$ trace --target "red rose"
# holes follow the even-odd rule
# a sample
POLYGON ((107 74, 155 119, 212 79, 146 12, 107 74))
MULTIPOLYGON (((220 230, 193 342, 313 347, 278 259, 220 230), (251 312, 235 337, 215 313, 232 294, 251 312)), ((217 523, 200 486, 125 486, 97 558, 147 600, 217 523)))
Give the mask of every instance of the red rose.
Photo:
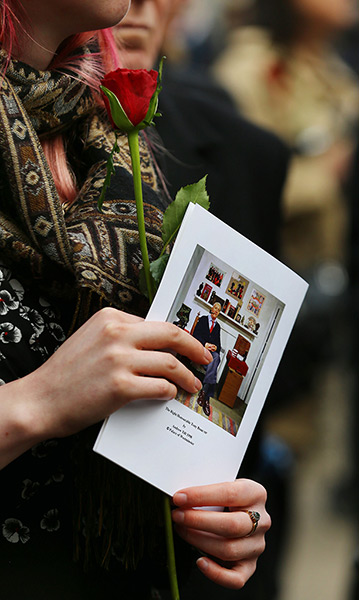
POLYGON ((113 157, 115 152, 119 152, 117 137, 119 132, 127 133, 134 177, 136 203, 142 204, 142 195, 138 137, 140 131, 146 127, 154 124, 153 119, 161 114, 157 112, 159 94, 162 88, 162 70, 164 57, 161 58, 158 72, 153 70, 149 71, 142 69, 135 70, 123 69, 118 69, 107 74, 103 79, 100 88, 110 120, 115 130, 115 141, 107 162, 107 171, 102 190, 98 202, 98 208, 101 212, 106 190, 109 186, 114 167, 113 157))
MULTIPOLYGON (((102 86, 111 92, 115 95, 125 115, 132 126, 136 127, 143 122, 148 112, 151 100, 157 88, 158 73, 154 70, 149 71, 144 69, 133 70, 120 68, 107 74, 102 81, 102 86)), ((109 116, 115 129, 124 129, 122 120, 115 115, 113 109, 105 92, 101 90, 109 116)))

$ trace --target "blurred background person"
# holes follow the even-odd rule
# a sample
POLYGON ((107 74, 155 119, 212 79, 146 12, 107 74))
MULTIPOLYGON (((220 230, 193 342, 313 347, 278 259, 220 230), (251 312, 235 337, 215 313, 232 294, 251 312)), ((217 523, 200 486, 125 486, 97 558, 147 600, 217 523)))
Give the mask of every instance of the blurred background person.
MULTIPOLYGON (((334 296, 342 294, 347 279, 344 266, 347 228, 347 210, 343 189, 353 149, 353 130, 358 118, 359 100, 358 79, 332 48, 335 36, 354 25, 357 16, 355 0, 254 0, 245 4, 237 0, 231 4, 229 15, 231 27, 226 48, 221 52, 214 65, 213 71, 220 82, 231 94, 241 112, 253 121, 277 133, 288 143, 294 154, 284 193, 282 240, 282 259, 312 283, 307 302, 307 309, 312 311, 313 318, 308 320, 311 331, 317 331, 320 336, 326 335, 327 342, 318 346, 313 354, 313 347, 303 347, 303 351, 310 351, 312 365, 323 352, 326 359, 330 332, 327 317, 334 296)), ((306 365, 305 372, 310 373, 310 365, 306 365)))
POLYGON ((353 129, 358 117, 359 97, 357 79, 332 48, 333 37, 354 23, 356 16, 354 0, 252 0, 244 10, 241 2, 233 2, 230 14, 232 27, 226 47, 215 62, 214 73, 223 86, 230 91, 241 112, 253 121, 275 132, 285 140, 295 153, 285 191, 284 202, 283 257, 293 268, 305 273, 316 263, 330 259, 344 259, 346 217, 341 184, 346 177, 353 146, 353 129))

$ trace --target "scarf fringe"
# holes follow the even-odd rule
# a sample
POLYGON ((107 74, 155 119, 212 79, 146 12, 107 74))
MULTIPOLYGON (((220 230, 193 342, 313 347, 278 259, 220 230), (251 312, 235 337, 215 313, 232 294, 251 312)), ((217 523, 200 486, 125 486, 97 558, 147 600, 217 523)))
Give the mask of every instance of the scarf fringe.
POLYGON ((84 437, 94 438, 94 432, 92 428, 79 435, 73 452, 74 480, 74 543, 74 560, 82 562, 86 571, 93 565, 100 565, 107 571, 113 561, 119 561, 126 570, 135 570, 140 560, 145 556, 157 556, 161 564, 165 562, 165 553, 163 517, 163 496, 160 491, 121 468, 93 452, 89 447, 89 438, 84 445, 84 437))

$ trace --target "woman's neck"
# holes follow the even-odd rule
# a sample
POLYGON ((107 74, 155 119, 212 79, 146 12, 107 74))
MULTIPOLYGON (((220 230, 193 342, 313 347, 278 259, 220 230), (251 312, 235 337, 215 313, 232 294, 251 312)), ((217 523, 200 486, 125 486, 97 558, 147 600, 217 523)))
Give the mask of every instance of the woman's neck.
POLYGON ((23 52, 23 50, 19 53, 14 53, 14 58, 23 62, 38 70, 46 70, 54 57, 54 53, 44 47, 42 48, 27 47, 23 52))
POLYGON ((21 41, 20 49, 18 52, 14 51, 14 58, 15 58, 39 70, 46 70, 53 59, 57 49, 62 40, 56 40, 50 35, 43 36, 35 31, 31 35, 25 33, 21 41))

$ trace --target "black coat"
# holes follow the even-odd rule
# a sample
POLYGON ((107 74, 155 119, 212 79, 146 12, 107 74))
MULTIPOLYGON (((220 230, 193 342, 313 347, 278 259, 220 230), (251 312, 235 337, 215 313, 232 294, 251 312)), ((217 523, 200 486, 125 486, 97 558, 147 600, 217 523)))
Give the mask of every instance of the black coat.
POLYGON ((157 119, 157 129, 166 150, 164 170, 172 197, 183 186, 197 181, 208 173, 207 188, 211 203, 211 212, 270 253, 278 255, 279 245, 279 230, 281 219, 281 194, 287 171, 290 154, 288 149, 275 135, 254 125, 240 116, 227 93, 206 77, 193 73, 177 71, 165 64, 163 86, 159 99, 159 107, 162 117, 157 119))

